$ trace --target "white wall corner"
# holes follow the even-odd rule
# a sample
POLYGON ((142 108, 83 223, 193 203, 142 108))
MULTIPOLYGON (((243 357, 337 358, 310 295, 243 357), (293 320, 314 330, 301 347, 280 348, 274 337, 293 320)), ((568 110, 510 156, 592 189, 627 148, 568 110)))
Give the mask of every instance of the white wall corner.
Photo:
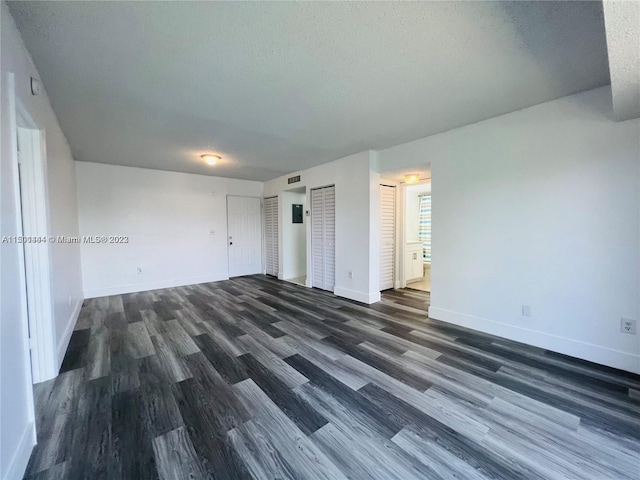
POLYGON ((370 169, 375 172, 380 172, 380 164, 379 160, 378 151, 374 150, 370 150, 368 151, 369 155, 369 161, 370 169))
POLYGON ((9 480, 23 478, 25 472, 33 449, 37 442, 35 430, 34 422, 29 422, 25 427, 20 439, 18 440, 16 449, 13 457, 8 464, 7 469, 3 478, 9 480))
POLYGON ((357 291, 349 289, 342 287, 335 287, 333 293, 337 296, 347 298, 361 303, 370 304, 380 301, 380 292, 369 292, 371 293, 357 291))
POLYGON ((57 347, 57 367, 56 372, 59 372, 60 369, 73 332, 78 318, 83 304, 83 300, 78 300, 75 305, 71 313, 64 331, 60 337, 57 347))
POLYGON ((640 355, 613 349, 593 344, 529 329, 437 307, 430 306, 428 310, 428 317, 456 325, 487 333, 511 340, 520 342, 537 347, 634 373, 640 374, 640 355))

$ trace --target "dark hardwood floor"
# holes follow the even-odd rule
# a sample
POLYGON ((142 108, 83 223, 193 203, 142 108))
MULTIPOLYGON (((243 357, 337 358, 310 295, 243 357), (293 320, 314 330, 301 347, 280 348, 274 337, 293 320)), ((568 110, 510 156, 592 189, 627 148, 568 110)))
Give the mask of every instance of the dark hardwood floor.
POLYGON ((425 318, 429 294, 410 290, 387 291, 381 303, 366 306, 263 276, 249 276, 221 282, 86 300, 57 379, 36 386, 38 440, 26 476, 33 479, 199 479, 415 479, 536 478, 611 479, 640 478, 640 377, 425 318))

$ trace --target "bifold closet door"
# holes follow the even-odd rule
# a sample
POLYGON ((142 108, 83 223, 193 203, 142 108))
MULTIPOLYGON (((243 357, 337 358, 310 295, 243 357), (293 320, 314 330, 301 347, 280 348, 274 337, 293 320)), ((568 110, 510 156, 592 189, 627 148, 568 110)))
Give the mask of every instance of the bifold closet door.
POLYGON ((335 284, 335 186, 311 190, 311 225, 312 247, 312 286, 326 290, 333 291, 335 284))
POLYGON ((278 276, 279 257, 278 246, 278 197, 273 197, 265 198, 264 203, 265 227, 265 266, 267 275, 278 276))
POLYGON ((394 287, 395 254, 395 202, 396 190, 394 186, 380 185, 380 286, 380 291, 390 289, 394 287))

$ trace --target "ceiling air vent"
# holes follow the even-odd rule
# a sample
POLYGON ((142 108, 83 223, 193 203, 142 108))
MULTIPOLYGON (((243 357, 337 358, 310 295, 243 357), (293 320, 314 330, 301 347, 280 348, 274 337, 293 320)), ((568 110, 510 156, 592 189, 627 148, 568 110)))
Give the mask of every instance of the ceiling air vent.
POLYGON ((296 175, 298 176, 295 176, 288 178, 288 184, 292 184, 295 183, 300 182, 300 175, 296 175))

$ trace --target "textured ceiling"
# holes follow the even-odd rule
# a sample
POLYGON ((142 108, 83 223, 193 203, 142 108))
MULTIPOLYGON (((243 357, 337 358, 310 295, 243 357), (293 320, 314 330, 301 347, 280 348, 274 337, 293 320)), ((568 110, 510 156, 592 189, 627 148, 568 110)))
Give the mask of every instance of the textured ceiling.
POLYGON ((594 2, 85 2, 9 2, 10 9, 37 67, 76 160, 262 180, 336 159, 357 151, 387 147, 609 83, 602 3, 594 2), (223 162, 214 168, 204 166, 197 155, 206 151, 222 154, 223 162))

